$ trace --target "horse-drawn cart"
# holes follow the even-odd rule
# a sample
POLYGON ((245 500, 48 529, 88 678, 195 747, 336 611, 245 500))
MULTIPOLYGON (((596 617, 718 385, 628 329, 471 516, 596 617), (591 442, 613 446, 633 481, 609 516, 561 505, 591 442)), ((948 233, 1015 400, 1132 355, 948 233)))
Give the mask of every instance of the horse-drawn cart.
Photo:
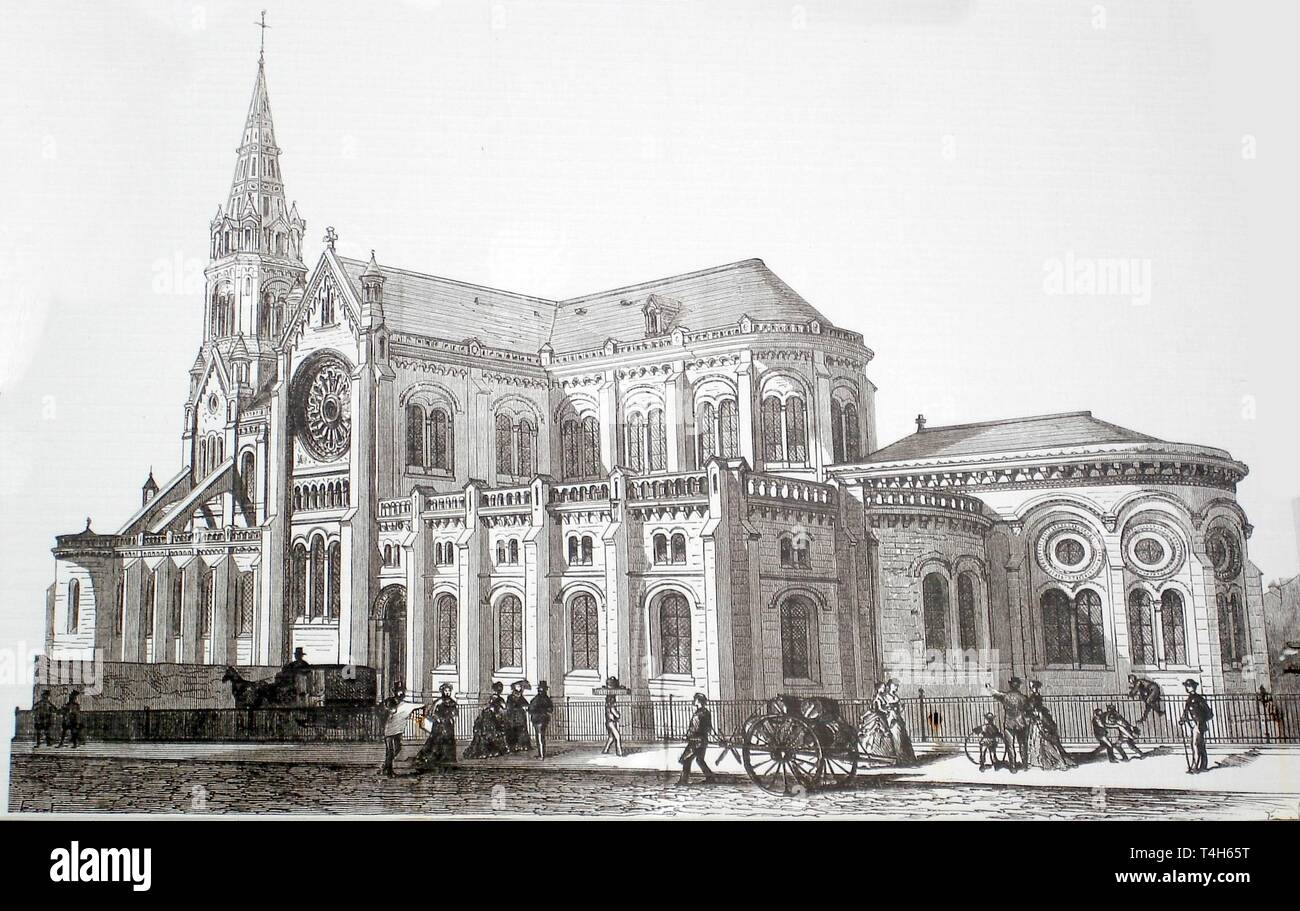
POLYGON ((762 709, 745 721, 740 732, 742 759, 746 773, 754 783, 771 792, 784 794, 803 793, 820 787, 848 785, 856 775, 860 757, 856 724, 841 717, 839 702, 828 697, 782 695, 769 700, 762 709))

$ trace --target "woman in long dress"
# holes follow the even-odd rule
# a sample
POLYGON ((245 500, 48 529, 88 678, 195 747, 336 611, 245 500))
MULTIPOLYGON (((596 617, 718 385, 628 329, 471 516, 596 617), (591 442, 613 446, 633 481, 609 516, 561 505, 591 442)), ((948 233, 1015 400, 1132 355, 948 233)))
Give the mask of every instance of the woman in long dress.
POLYGON ((886 683, 883 699, 888 730, 893 743, 896 763, 900 765, 915 762, 915 756, 903 713, 898 680, 892 678, 886 683))
POLYGON ((469 759, 494 757, 507 755, 509 751, 506 741, 506 727, 505 702, 501 694, 502 684, 498 682, 493 684, 494 694, 480 713, 474 724, 473 738, 464 755, 469 759))
POLYGON ((440 770, 455 763, 456 757, 455 725, 458 713, 458 704, 452 695, 452 684, 443 684, 440 688, 440 696, 435 702, 425 708, 424 714, 429 736, 414 760, 416 768, 422 770, 436 769, 440 770))
POLYGON ((1066 752, 1061 744, 1057 725, 1041 693, 1041 683, 1036 680, 1030 681, 1029 706, 1028 765, 1048 770, 1065 769, 1074 768, 1077 764, 1066 752))
POLYGON ((859 748, 862 756, 870 758, 895 760, 897 756, 893 739, 890 735, 885 683, 877 683, 874 697, 871 705, 859 720, 859 748))

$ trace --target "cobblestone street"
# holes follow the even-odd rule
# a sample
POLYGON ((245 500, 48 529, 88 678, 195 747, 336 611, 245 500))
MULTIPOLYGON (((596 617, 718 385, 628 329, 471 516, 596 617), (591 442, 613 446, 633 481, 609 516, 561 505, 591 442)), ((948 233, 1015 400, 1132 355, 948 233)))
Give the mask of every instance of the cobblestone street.
POLYGON ((10 791, 10 812, 284 813, 309 814, 406 814, 478 816, 581 815, 676 817, 686 816, 845 817, 917 819, 974 817, 996 819, 1241 819, 1296 818, 1299 796, 1283 794, 1074 787, 1043 787, 906 780, 888 773, 861 777, 852 788, 789 797, 770 794, 735 776, 710 785, 676 786, 674 773, 606 768, 585 769, 520 765, 488 767, 465 764, 446 774, 378 776, 375 764, 350 761, 216 760, 31 752, 13 754, 10 791))

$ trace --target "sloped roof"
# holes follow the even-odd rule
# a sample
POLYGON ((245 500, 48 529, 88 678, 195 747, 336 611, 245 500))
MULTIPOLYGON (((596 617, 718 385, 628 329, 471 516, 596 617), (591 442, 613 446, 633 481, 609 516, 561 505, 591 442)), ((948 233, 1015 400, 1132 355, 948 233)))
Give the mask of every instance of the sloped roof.
POLYGON ((1089 410, 974 423, 924 428, 870 454, 866 461, 872 463, 955 457, 1114 443, 1165 442, 1156 438, 1095 418, 1089 410))
MULTIPOLYGON (((628 342, 645 336, 645 318, 641 307, 652 294, 671 299, 678 306, 667 331, 680 325, 695 330, 733 325, 746 315, 756 320, 786 320, 803 324, 816 319, 829 326, 827 319, 756 258, 561 301, 524 295, 380 265, 384 286, 384 319, 392 330, 458 341, 475 338, 489 346, 535 354, 547 342, 558 353, 599 348, 609 338, 628 342)), ((370 264, 361 260, 339 257, 348 278, 360 290, 360 277, 370 264)))

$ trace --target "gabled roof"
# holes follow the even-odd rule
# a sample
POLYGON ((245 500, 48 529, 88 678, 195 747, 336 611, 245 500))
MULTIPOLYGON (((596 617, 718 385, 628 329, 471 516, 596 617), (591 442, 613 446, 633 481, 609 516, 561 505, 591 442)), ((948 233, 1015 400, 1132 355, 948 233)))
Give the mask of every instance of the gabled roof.
POLYGON ((1090 410, 956 425, 926 427, 870 454, 865 462, 876 463, 935 458, 945 458, 1102 444, 1165 442, 1156 438, 1093 417, 1090 410))
MULTIPOLYGON (((391 330, 460 341, 475 337, 486 345, 535 354, 548 342, 557 353, 598 348, 609 339, 629 341, 645 337, 644 303, 652 296, 669 299, 677 306, 671 323, 695 330, 735 325, 746 315, 756 320, 786 320, 803 325, 814 319, 830 326, 826 318, 756 258, 561 301, 514 293, 380 265, 384 279, 384 320, 391 330)), ((349 279, 360 291, 360 277, 371 264, 361 260, 338 257, 349 279)))

